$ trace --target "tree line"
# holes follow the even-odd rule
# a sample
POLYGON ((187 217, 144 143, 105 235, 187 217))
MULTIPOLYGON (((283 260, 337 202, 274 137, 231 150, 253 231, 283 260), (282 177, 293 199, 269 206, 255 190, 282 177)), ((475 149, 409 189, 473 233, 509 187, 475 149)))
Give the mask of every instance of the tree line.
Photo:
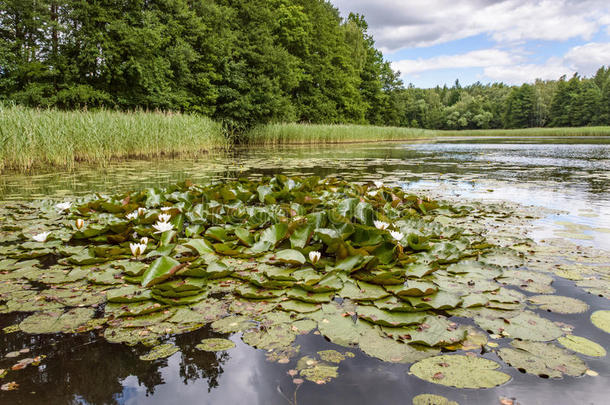
POLYGON ((243 129, 259 123, 279 122, 342 123, 405 126, 442 129, 593 125, 610 124, 610 69, 602 68, 594 78, 575 77, 514 87, 500 84, 460 86, 458 82, 451 88, 419 89, 405 85, 376 46, 363 16, 354 13, 343 19, 331 2, 319 0, 0 0, 0 102, 13 102, 24 105, 67 109, 104 107, 126 110, 141 109, 178 111, 206 115, 232 128, 243 129))

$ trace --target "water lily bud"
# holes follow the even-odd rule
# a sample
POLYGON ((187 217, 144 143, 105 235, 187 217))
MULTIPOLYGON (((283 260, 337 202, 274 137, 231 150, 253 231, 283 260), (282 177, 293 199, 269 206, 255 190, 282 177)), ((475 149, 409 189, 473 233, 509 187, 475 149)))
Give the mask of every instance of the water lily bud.
POLYGON ((130 246, 131 251, 134 257, 136 257, 136 258, 143 254, 145 251, 147 246, 143 244, 131 243, 130 246))
POLYGON ((79 219, 76 220, 75 224, 77 229, 79 230, 83 228, 85 224, 84 220, 79 218, 79 219))
POLYGON ((138 216, 144 216, 146 212, 146 209, 142 207, 141 207, 137 209, 138 216))
POLYGON ((321 253, 317 251, 313 251, 309 253, 309 258, 312 264, 316 264, 320 259, 321 257, 321 253))

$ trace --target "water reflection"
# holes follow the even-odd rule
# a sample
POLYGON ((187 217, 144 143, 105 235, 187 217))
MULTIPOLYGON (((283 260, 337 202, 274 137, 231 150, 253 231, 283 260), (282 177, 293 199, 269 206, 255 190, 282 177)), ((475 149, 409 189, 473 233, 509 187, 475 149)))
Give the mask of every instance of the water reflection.
MULTIPOLYGON (((608 234, 595 229, 610 228, 610 138, 565 139, 521 140, 516 144, 514 139, 451 140, 434 143, 363 145, 240 150, 231 155, 211 159, 121 163, 106 169, 82 169, 74 172, 0 176, 0 200, 31 198, 63 198, 98 191, 108 192, 153 186, 163 186, 186 179, 202 182, 245 176, 253 177, 278 173, 343 177, 357 181, 379 179, 432 195, 455 199, 508 200, 522 204, 564 210, 564 214, 547 216, 536 224, 538 229, 531 235, 538 239, 549 238, 560 227, 557 223, 564 220, 591 227, 583 232, 593 239, 581 242, 610 250, 608 234)), ((0 403, 23 404, 255 404, 409 404, 412 397, 422 393, 437 393, 463 404, 495 404, 500 396, 515 397, 523 404, 575 403, 604 404, 610 394, 610 367, 605 359, 587 359, 588 366, 601 374, 596 378, 565 378, 561 380, 546 380, 522 374, 506 365, 501 370, 514 378, 510 384, 490 390, 461 390, 443 387, 422 381, 408 374, 409 366, 383 363, 354 350, 356 357, 339 365, 339 378, 326 385, 305 384, 297 390, 287 372, 295 366, 295 359, 284 365, 266 361, 265 354, 244 344, 238 336, 231 337, 237 347, 227 352, 209 353, 194 349, 201 339, 220 336, 206 328, 170 339, 181 350, 168 359, 146 362, 138 358, 148 349, 108 343, 95 334, 70 336, 62 335, 33 336, 20 333, 0 334, 0 369, 7 368, 25 356, 47 355, 40 366, 13 372, 2 383, 13 379, 20 384, 18 391, 0 393, 0 403), (31 352, 15 359, 4 358, 7 353, 26 348, 31 352)), ((587 294, 569 282, 557 280, 554 285, 558 293, 587 301, 593 310, 608 309, 607 300, 587 294)), ((600 343, 610 350, 607 334, 591 326, 586 316, 574 315, 567 317, 581 335, 600 343)), ((301 346, 300 356, 330 348, 344 350, 316 335, 299 336, 296 344, 301 346)), ((25 316, 0 315, 0 328, 14 324, 25 316)), ((493 353, 485 353, 485 358, 499 360, 493 353)), ((545 316, 554 321, 554 313, 545 316)))

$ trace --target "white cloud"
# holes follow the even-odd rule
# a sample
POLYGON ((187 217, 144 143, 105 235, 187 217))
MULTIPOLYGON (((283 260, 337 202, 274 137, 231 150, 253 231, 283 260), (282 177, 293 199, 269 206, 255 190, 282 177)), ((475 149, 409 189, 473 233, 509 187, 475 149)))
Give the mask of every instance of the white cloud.
POLYGON ((403 60, 393 63, 393 68, 400 71, 403 75, 414 74, 432 70, 447 69, 498 66, 504 66, 514 64, 518 58, 504 51, 495 49, 484 49, 456 55, 443 55, 426 59, 421 58, 413 60, 403 60))
POLYGON ((507 66, 491 66, 484 69, 484 75, 494 81, 499 81, 510 84, 516 84, 529 83, 533 82, 537 79, 548 80, 556 80, 563 75, 572 75, 575 71, 564 65, 560 59, 552 59, 543 65, 531 64, 523 64, 507 66))
POLYGON ((610 3, 606 0, 424 0, 376 0, 333 0, 334 4, 345 14, 351 10, 365 15, 378 45, 385 51, 395 51, 402 48, 428 46, 443 43, 476 35, 485 34, 498 42, 517 42, 529 40, 566 40, 572 38, 581 38, 587 41, 601 28, 609 24, 610 14, 610 3))
POLYGON ((566 63, 581 74, 586 75, 591 75, 595 73, 599 67, 603 65, 610 66, 610 43, 596 43, 594 42, 572 48, 571 50, 567 52, 564 58, 566 63))
POLYGON ((408 80, 411 75, 443 69, 483 68, 483 76, 493 81, 500 81, 511 84, 520 84, 526 82, 532 82, 536 79, 555 80, 564 75, 571 75, 577 72, 582 75, 587 76, 593 75, 601 65, 610 66, 610 43, 592 42, 572 48, 562 56, 549 58, 544 64, 527 63, 520 49, 509 51, 497 49, 487 49, 469 52, 463 54, 443 55, 425 59, 423 58, 393 62, 393 69, 401 71, 402 75, 408 80))

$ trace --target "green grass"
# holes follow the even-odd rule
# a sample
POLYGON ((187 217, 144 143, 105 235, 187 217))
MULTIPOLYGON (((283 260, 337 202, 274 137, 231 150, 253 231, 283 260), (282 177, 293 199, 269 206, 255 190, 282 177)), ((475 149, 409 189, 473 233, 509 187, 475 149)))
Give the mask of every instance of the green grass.
MULTIPOLYGON (((205 117, 172 113, 99 111, 64 111, 0 105, 0 172, 9 171, 25 172, 35 169, 61 168, 70 169, 81 163, 103 166, 114 160, 134 158, 142 159, 176 155, 195 156, 207 153, 221 153, 232 146, 225 136, 221 125, 205 117)), ((610 136, 610 127, 558 128, 539 128, 512 130, 478 130, 442 131, 407 128, 343 125, 271 124, 255 128, 242 137, 248 145, 318 144, 418 140, 449 136, 471 137, 484 136, 521 136, 528 137, 551 136, 610 136)))
POLYGON ((536 137, 541 136, 554 136, 558 137, 569 136, 610 136, 610 126, 598 126, 594 127, 583 127, 561 128, 538 128, 516 129, 473 130, 447 131, 436 131, 436 136, 462 136, 466 137, 471 136, 504 136, 508 137, 513 136, 536 137))
POLYGON ((22 172, 34 169, 57 167, 70 169, 82 162, 105 166, 110 161, 129 158, 147 158, 176 155, 191 155, 214 152, 229 147, 221 126, 210 119, 203 117, 170 113, 132 112, 128 113, 105 110, 88 112, 78 111, 67 112, 55 110, 33 109, 16 106, 0 106, 0 171, 13 170, 22 172))
POLYGON ((247 139, 248 143, 262 145, 287 144, 345 143, 354 142, 403 141, 422 139, 427 139, 446 136, 459 136, 463 137, 482 136, 524 136, 528 137, 545 136, 610 136, 610 127, 555 128, 537 128, 506 130, 467 130, 453 131, 427 130, 408 128, 343 125, 276 124, 257 127, 248 134, 247 139))
POLYGON ((363 126, 355 125, 320 125, 298 124, 270 124, 254 128, 247 136, 247 142, 251 144, 267 145, 276 144, 304 144, 327 143, 371 142, 431 138, 435 136, 435 131, 410 128, 363 126))

